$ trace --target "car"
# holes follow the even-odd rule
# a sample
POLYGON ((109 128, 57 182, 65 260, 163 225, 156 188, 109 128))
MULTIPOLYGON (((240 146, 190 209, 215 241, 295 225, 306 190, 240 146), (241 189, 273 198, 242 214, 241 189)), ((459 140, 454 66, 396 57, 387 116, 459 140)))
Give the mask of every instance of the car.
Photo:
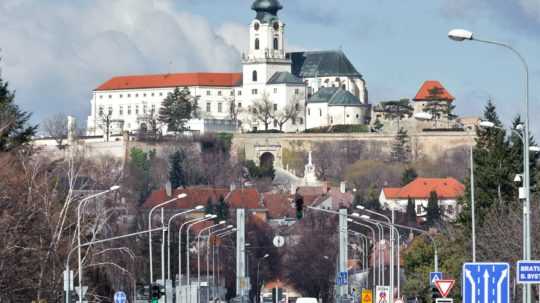
POLYGON ((318 299, 317 298, 307 297, 301 297, 296 300, 296 303, 318 303, 318 299))

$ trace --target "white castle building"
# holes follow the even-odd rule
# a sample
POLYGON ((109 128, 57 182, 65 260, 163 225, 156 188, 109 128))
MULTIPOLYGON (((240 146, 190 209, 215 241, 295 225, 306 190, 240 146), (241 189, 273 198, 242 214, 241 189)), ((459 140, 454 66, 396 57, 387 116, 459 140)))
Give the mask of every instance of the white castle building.
MULTIPOLYGON (((285 25, 278 17, 278 11, 283 8, 278 0, 257 0, 251 5, 257 16, 251 21, 248 53, 242 55, 242 73, 184 73, 155 75, 121 76, 110 79, 94 90, 87 125, 88 135, 104 135, 106 129, 111 133, 134 132, 148 127, 149 118, 156 117, 163 99, 176 88, 188 88, 192 96, 198 98, 200 117, 189 122, 190 130, 200 132, 226 132, 264 130, 264 122, 256 117, 254 105, 263 102, 270 103, 272 115, 267 121, 269 129, 280 129, 286 132, 296 132, 311 128, 340 124, 369 124, 371 110, 365 81, 342 51, 286 52, 284 43, 285 25), (293 119, 282 118, 293 109, 295 113, 293 119)), ((166 126, 160 126, 162 132, 167 133, 166 126)))

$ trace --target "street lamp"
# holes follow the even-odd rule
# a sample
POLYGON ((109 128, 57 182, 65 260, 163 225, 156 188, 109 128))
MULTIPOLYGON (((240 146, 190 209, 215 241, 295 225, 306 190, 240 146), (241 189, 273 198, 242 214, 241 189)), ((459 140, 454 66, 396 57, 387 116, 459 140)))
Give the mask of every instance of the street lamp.
MULTIPOLYGON (((523 186, 525 193, 525 201, 523 209, 523 258, 530 261, 531 255, 530 219, 530 183, 529 150, 530 131, 529 120, 529 69, 526 61, 520 53, 510 45, 505 43, 494 41, 478 39, 470 31, 462 29, 455 29, 448 32, 448 37, 455 41, 460 41, 469 40, 503 47, 514 53, 519 59, 523 66, 525 74, 525 79, 524 88, 525 92, 524 109, 523 146, 523 167, 524 175, 523 186)), ((531 302, 531 284, 525 284, 523 288, 523 302, 531 302)))
MULTIPOLYGON (((215 268, 213 268, 213 276, 212 278, 214 282, 214 288, 215 288, 213 297, 217 293, 220 298, 219 287, 215 287, 220 283, 220 273, 221 269, 220 258, 220 249, 218 246, 217 261, 217 269, 218 267, 217 274, 217 282, 216 284, 215 277, 215 268)), ((221 238, 222 238, 235 234, 237 230, 238 229, 234 228, 229 231, 221 233, 222 234, 217 234, 216 237, 221 238)))
MULTIPOLYGON (((197 237, 197 289, 200 290, 200 275, 201 271, 200 269, 201 265, 200 258, 201 253, 200 240, 202 234, 206 231, 210 231, 214 228, 225 224, 226 222, 227 221, 223 220, 218 222, 218 223, 205 228, 201 229, 197 237)), ((199 301, 200 303, 200 291, 197 292, 198 303, 199 301)), ((207 259, 208 257, 208 251, 209 247, 207 246, 206 251, 207 249, 207 259)), ((210 285, 207 285, 207 290, 209 286, 210 285)), ((208 275, 207 277, 207 283, 208 281, 208 275)))
MULTIPOLYGON (((226 231, 231 231, 229 230, 235 227, 233 225, 229 225, 225 227, 214 231, 210 231, 207 239, 207 243, 206 270, 206 277, 208 278, 210 274, 209 273, 209 248, 211 244, 210 242, 212 237, 220 233, 222 233, 226 231)), ((215 245, 212 245, 212 268, 214 269, 214 258, 215 250, 214 252, 215 245)), ((209 301, 210 299, 210 285, 208 285, 207 290, 207 297, 209 301)), ((214 284, 214 275, 212 271, 212 281, 214 284)), ((212 292, 212 298, 214 294, 212 292)))
MULTIPOLYGON (((171 203, 183 198, 187 197, 187 194, 183 193, 178 195, 178 196, 174 198, 159 204, 153 207, 150 211, 148 215, 149 245, 149 253, 150 275, 150 283, 153 283, 153 263, 152 240, 152 234, 150 231, 152 228, 152 214, 157 208, 161 208, 161 223, 164 227, 164 211, 163 206, 171 203)), ((165 228, 162 231, 162 239, 164 240, 165 234, 165 228)), ((162 240, 162 250, 164 250, 164 242, 162 240)), ((162 272, 162 276, 164 280, 164 272, 162 272)), ((162 282, 165 283, 165 281, 162 282)))
MULTIPOLYGON (((375 230, 372 226, 358 222, 352 219, 351 218, 349 222, 350 222, 357 225, 362 226, 369 229, 371 231, 372 235, 372 239, 374 244, 377 242, 375 234, 375 230)), ((378 249, 378 253, 377 257, 378 261, 379 273, 378 277, 379 285, 381 282, 381 256, 380 249, 378 249)), ((375 269, 375 258, 373 261, 373 273, 372 277, 373 281, 373 286, 376 286, 375 279, 376 274, 375 269)), ((361 216, 357 213, 353 213, 351 216, 360 218, 361 216)), ((364 219, 367 217, 369 220, 369 216, 365 216, 364 219)))
MULTIPOLYGON (((88 196, 80 201, 77 210, 77 233, 78 243, 77 241, 78 249, 78 268, 79 272, 78 279, 79 286, 82 290, 82 267, 81 244, 81 208, 90 200, 106 194, 118 190, 121 186, 115 185, 106 190, 101 192, 93 195, 88 196)), ((79 303, 82 303, 82 296, 79 296, 79 303)))
MULTIPOLYGON (((171 232, 169 227, 174 219, 178 217, 198 210, 202 210, 205 206, 199 205, 194 208, 186 211, 175 214, 169 218, 169 220, 167 226, 167 256, 168 272, 167 279, 170 280, 171 278, 171 268, 170 247, 170 236, 171 232)), ((162 263, 164 263, 163 260, 162 263)))
POLYGON ((260 302, 260 290, 261 286, 259 286, 259 268, 260 264, 263 260, 268 258, 269 256, 269 254, 267 253, 258 261, 257 268, 257 276, 256 280, 257 292, 256 291, 257 297, 257 302, 260 302))

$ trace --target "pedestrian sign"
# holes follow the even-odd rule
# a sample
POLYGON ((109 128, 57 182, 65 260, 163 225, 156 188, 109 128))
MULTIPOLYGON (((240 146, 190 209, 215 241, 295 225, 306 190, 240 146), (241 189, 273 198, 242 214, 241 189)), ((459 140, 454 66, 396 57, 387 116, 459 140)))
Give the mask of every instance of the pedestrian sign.
POLYGON ((361 303, 373 303, 372 293, 371 289, 364 289, 362 290, 361 299, 361 303))
POLYGON ((378 303, 389 303, 392 296, 392 294, 389 286, 376 286, 376 291, 375 302, 378 303))
POLYGON ((430 272, 430 278, 429 276, 430 285, 433 286, 435 285, 435 281, 443 278, 442 272, 430 272))
POLYGON ((348 272, 340 272, 337 277, 336 280, 336 284, 341 286, 346 285, 348 285, 348 272))
POLYGON ((126 294, 122 291, 119 291, 114 294, 114 303, 125 303, 127 302, 127 298, 126 294))
POLYGON ((508 263, 466 263, 463 265, 462 286, 462 291, 463 303, 491 302, 504 303, 510 303, 510 293, 510 267, 508 263))

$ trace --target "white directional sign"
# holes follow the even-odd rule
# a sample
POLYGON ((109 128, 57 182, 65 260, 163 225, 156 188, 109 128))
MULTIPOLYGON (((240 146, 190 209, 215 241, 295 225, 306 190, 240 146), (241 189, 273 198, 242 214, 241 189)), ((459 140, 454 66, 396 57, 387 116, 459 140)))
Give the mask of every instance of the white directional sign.
POLYGON ((274 236, 273 242, 274 246, 279 248, 284 246, 285 242, 285 240, 283 236, 276 236, 275 238, 274 236))
POLYGON ((117 303, 125 303, 127 302, 127 298, 126 294, 122 291, 119 291, 115 293, 114 298, 114 302, 117 303))

